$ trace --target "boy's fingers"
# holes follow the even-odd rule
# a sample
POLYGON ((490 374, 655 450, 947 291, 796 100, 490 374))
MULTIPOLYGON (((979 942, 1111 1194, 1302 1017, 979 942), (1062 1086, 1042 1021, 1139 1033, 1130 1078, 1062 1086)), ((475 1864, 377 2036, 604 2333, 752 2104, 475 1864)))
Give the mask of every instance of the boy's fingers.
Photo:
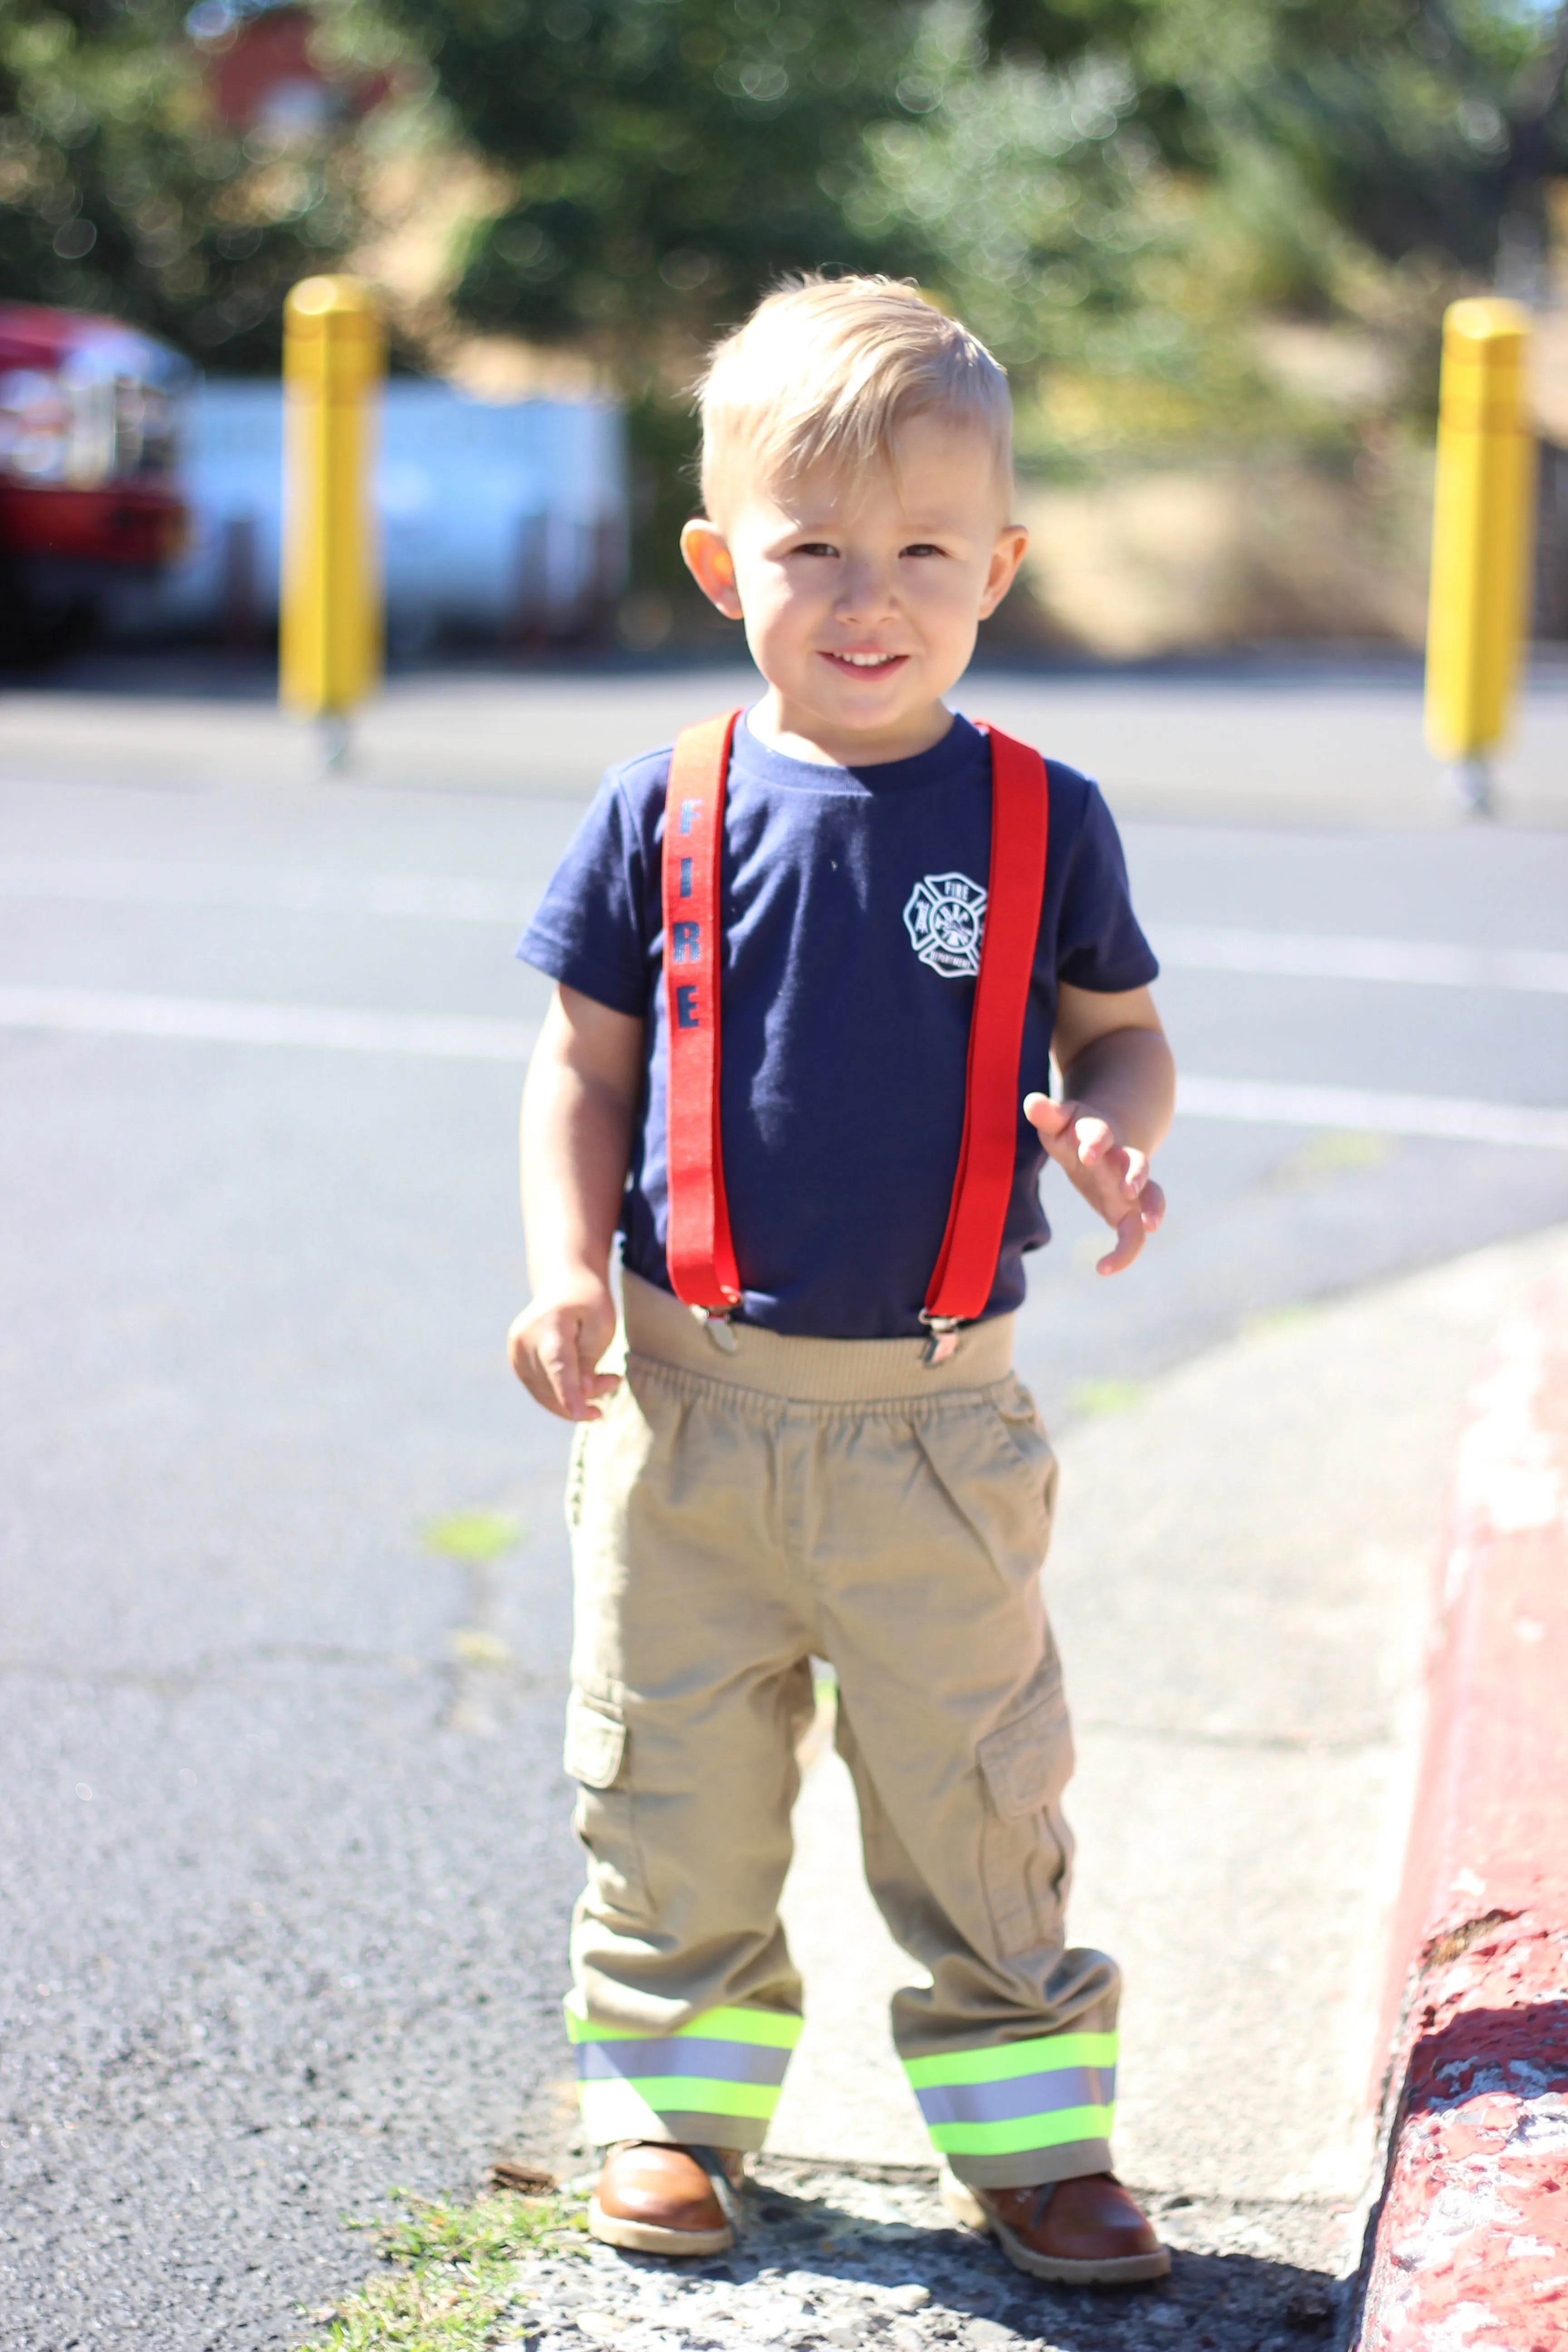
POLYGON ((1080 1174, 1089 1180, 1078 1187, 1116 1230, 1117 1243, 1097 1266, 1101 1274, 1119 1273, 1137 1258, 1147 1234, 1159 1229, 1166 1205, 1162 1188, 1152 1180, 1147 1152, 1117 1144, 1113 1130, 1103 1118, 1071 1100, 1058 1104, 1038 1091, 1025 1097, 1023 1108, 1051 1156, 1065 1165, 1077 1181, 1080 1174))
POLYGON ((1022 1108, 1053 1157, 1077 1160, 1081 1167, 1095 1167, 1117 1148, 1113 1131, 1104 1118, 1073 1101, 1055 1102, 1042 1093, 1035 1092, 1026 1096, 1022 1108))
POLYGON ((1023 1107, 1026 1118, 1036 1129, 1048 1154, 1067 1165, 1075 1162, 1087 1164, 1083 1146, 1087 1131, 1093 1125, 1105 1126, 1074 1101, 1056 1102, 1043 1093, 1034 1092, 1025 1097, 1023 1107))
POLYGON ((1147 1235, 1158 1230, 1163 1219, 1166 1205, 1163 1189, 1151 1180, 1145 1181, 1136 1204, 1116 1222, 1117 1244, 1110 1253, 1098 1263, 1097 1272, 1108 1275, 1119 1272, 1132 1263, 1142 1250, 1147 1235))
POLYGON ((1118 1273, 1132 1263, 1144 1246, 1145 1231, 1142 1213, 1133 1210, 1122 1217, 1117 1224, 1117 1241, 1113 1249, 1097 1264, 1097 1272, 1104 1276, 1118 1273))
POLYGON ((1080 1115, 1073 1121, 1073 1130, 1077 1145, 1077 1154, 1081 1165, 1089 1167, 1099 1164, 1114 1147, 1115 1139, 1110 1126, 1101 1118, 1093 1115, 1080 1115))
POLYGON ((558 1328, 542 1334, 537 1345, 537 1356, 559 1410, 570 1419, 582 1416, 585 1404, 575 1345, 569 1343, 558 1328))
POLYGON ((1026 1095, 1023 1103, 1025 1116, 1047 1143, 1062 1134, 1067 1125, 1068 1106, 1057 1103, 1042 1092, 1035 1091, 1026 1095))
POLYGON ((560 1416, 574 1423, 600 1419, 595 1402, 619 1387, 619 1373, 601 1373, 595 1368, 615 1330, 613 1310, 601 1315, 590 1307, 564 1307, 526 1309, 515 1318, 508 1333, 508 1354, 513 1371, 537 1402, 560 1416))

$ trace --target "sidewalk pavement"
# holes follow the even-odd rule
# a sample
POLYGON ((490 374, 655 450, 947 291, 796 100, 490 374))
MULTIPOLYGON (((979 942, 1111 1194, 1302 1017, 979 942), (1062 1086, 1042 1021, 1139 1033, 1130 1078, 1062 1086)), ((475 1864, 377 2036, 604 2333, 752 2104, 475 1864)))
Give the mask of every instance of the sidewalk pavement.
MULTIPOLYGON (((1217 821, 1434 826, 1459 822, 1458 804, 1422 740, 1420 671, 1408 658, 1381 662, 1301 659, 1141 673, 981 670, 961 683, 952 699, 1097 774, 1121 817, 1201 817, 1217 821)), ((395 677, 356 719, 347 783, 585 799, 608 763, 671 738, 690 719, 752 698, 761 682, 738 656, 710 667, 647 670, 583 667, 504 673, 445 671, 395 677)), ((320 775, 320 743, 312 729, 279 712, 258 664, 225 693, 193 667, 184 692, 12 688, 0 699, 0 777, 217 786, 259 782, 287 792, 320 775)), ((1500 807, 1504 821, 1551 826, 1568 824, 1568 665, 1542 664, 1521 700, 1517 739, 1499 758, 1500 807)))
POLYGON ((1440 1563, 1429 1717, 1389 1973, 1388 2009, 1404 2011, 1389 2080, 1390 2149, 1356 2342, 1363 2352, 1423 2352, 1460 2341, 1472 2352, 1501 2352, 1568 2341, 1568 1276, 1561 1266, 1507 1320, 1475 1391, 1456 1471, 1448 1538, 1440 1563))

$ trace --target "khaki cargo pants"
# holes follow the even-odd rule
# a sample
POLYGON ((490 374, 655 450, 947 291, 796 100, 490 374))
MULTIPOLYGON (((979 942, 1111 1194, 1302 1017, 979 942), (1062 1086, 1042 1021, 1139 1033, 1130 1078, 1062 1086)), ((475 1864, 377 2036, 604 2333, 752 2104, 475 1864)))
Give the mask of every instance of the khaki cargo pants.
POLYGON ((838 1677, 837 1743, 858 1790, 868 1880, 893 1935, 931 1979, 894 1997, 894 2041, 938 2151, 972 2184, 1014 2186, 1109 2168, 1118 1973, 1103 1954, 1063 1948, 1070 1839, 1059 1806, 1073 1759, 1059 1669, 1039 1586, 1055 1487, 1055 1463, 1032 1400, 1010 1371, 1010 1319, 972 1328, 951 1360, 927 1369, 921 1341, 824 1342, 740 1328, 731 1352, 667 1294, 626 1276, 626 1375, 598 1422, 579 1430, 569 1483, 577 1613, 565 1763, 582 1789, 574 1823, 589 1854, 589 1881, 574 1915, 569 2013, 587 2136, 599 2144, 633 2137, 761 2147, 800 2025, 801 1990, 777 1916, 798 1782, 795 1748, 813 1713, 812 1656, 829 1660, 838 1677))

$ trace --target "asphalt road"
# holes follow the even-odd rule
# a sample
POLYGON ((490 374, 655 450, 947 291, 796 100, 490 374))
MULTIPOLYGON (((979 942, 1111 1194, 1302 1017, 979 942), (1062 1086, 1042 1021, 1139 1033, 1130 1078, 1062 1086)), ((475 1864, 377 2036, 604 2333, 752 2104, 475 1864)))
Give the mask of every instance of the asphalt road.
MULTIPOLYGON (((470 2186, 498 2147, 560 2144, 562 1933, 576 1875, 557 1759, 568 1626, 559 1429, 523 1405, 501 1363, 500 1334, 523 1289, 511 1142, 521 1061, 544 992, 508 952, 581 806, 582 766, 563 756, 556 794, 539 762, 566 689, 488 683, 470 746, 451 682, 389 706, 441 751, 390 778, 323 782, 258 753, 266 714, 56 695, 0 713, 0 1381, 1 1755, 13 1801, 0 1815, 1 2346, 268 2352, 366 2267, 341 2216, 371 2211, 390 2187, 470 2186)), ((1349 824, 1342 762, 1317 824, 1304 781, 1284 825, 1266 779, 1227 781, 1224 815, 1186 773, 1179 697, 1167 696, 1126 830, 1137 898, 1153 940, 1174 947, 1160 995, 1184 1065, 1210 1083, 1163 1156, 1171 1223, 1133 1277, 1107 1286, 1089 1270, 1085 1221, 1057 1188, 1058 1243, 1037 1267, 1022 1354, 1052 1416, 1090 1412, 1258 1317, 1568 1215, 1568 1156, 1551 1120, 1568 1099, 1568 835, 1552 825, 1459 828, 1372 778, 1349 824)), ((1289 694, 1289 755, 1310 782, 1312 725, 1332 744, 1354 732, 1342 688, 1289 694)), ((615 681, 628 749, 662 733, 677 687, 615 681)), ((1052 747, 1048 688, 976 698, 1052 747)), ((1118 681, 1105 714, 1126 730, 1141 688, 1118 681)), ((1079 696, 1070 754, 1088 759, 1094 710, 1079 696)), ((1268 729, 1267 693, 1254 688, 1245 725, 1268 729)))

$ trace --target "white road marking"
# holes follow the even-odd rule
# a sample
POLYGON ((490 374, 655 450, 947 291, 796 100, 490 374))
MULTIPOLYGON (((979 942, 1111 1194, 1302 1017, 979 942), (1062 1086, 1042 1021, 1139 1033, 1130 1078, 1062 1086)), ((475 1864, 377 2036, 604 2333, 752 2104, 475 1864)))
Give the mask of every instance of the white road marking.
POLYGON ((0 987, 0 1028, 432 1056, 451 1059, 525 1063, 538 1036, 538 1024, 478 1016, 395 1013, 358 1008, 112 992, 63 988, 0 987))
POLYGON ((336 873, 327 869, 243 867, 195 861, 82 859, 19 855, 0 858, 0 898, 134 905, 178 905, 200 908, 248 907, 277 910, 382 916, 507 925, 520 931, 531 908, 531 891, 518 883, 404 873, 336 873))
POLYGON ((1172 969, 1568 994, 1568 953, 1542 950, 1480 948, 1437 942, 1173 925, 1153 926, 1152 942, 1163 967, 1172 969))
POLYGON ((1178 1080, 1178 1114, 1184 1117, 1247 1123, 1369 1130, 1387 1134, 1568 1150, 1568 1110, 1363 1089, 1182 1075, 1178 1080))
MULTIPOLYGON (((539 1024, 491 1017, 395 1013, 369 1009, 142 994, 58 988, 0 987, 0 1028, 522 1063, 533 1049, 539 1024)), ((1331 1087, 1186 1076, 1180 1080, 1179 1108, 1184 1117, 1251 1123, 1348 1129, 1523 1147, 1568 1150, 1568 1110, 1331 1087)))

